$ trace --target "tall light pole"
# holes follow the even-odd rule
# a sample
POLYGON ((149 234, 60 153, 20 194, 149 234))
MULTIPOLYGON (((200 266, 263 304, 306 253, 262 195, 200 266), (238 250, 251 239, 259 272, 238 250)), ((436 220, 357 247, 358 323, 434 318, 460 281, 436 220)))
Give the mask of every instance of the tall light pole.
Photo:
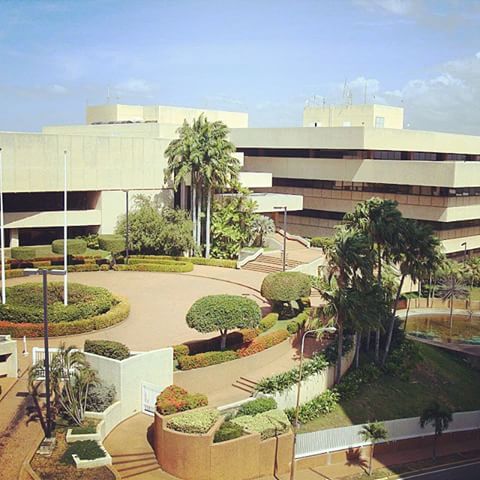
POLYGON ((64 150, 64 269, 65 273, 64 280, 64 305, 68 305, 68 251, 67 246, 68 242, 67 215, 67 211, 68 207, 67 202, 67 150, 64 150))
POLYGON ((467 242, 464 242, 460 245, 464 247, 464 250, 463 263, 465 267, 467 255, 467 242))
POLYGON ((47 299, 48 289, 47 276, 48 274, 55 275, 63 275, 65 279, 67 271, 61 270, 52 270, 32 268, 28 268, 24 269, 24 276, 41 275, 42 277, 43 291, 43 314, 44 336, 44 351, 45 383, 46 405, 46 438, 51 440, 52 432, 51 405, 50 378, 50 366, 49 349, 48 326, 48 308, 47 299))
POLYGON ((287 206, 277 206, 273 208, 275 209, 273 210, 282 210, 284 211, 284 215, 283 236, 283 252, 282 259, 283 267, 282 269, 284 273, 286 270, 286 251, 287 239, 286 235, 287 231, 287 206))
POLYGON ((126 195, 126 234, 125 255, 125 263, 128 264, 129 260, 129 190, 124 190, 126 195))
POLYGON ((2 150, 0 147, 0 229, 1 267, 1 277, 2 299, 2 304, 6 304, 6 299, 5 264, 5 247, 4 224, 4 219, 3 196, 3 167, 2 150))
POLYGON ((297 437, 298 423, 299 412, 300 404, 301 386, 303 369, 304 349, 305 339, 309 334, 326 332, 333 333, 336 331, 336 327, 321 327, 321 328, 309 330, 305 332, 302 337, 300 354, 299 373, 297 384, 297 394, 295 412, 295 417, 293 427, 293 435, 294 433, 292 452, 290 474, 290 480, 295 480, 295 450, 297 437))

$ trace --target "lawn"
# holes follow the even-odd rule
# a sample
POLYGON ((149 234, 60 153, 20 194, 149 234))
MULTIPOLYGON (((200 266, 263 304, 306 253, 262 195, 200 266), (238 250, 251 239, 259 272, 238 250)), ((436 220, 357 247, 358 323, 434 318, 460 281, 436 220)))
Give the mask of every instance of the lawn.
POLYGON ((480 287, 472 287, 470 290, 470 296, 471 300, 480 300, 480 287))
POLYGON ((342 402, 338 405, 334 411, 302 426, 300 431, 305 432, 364 423, 370 421, 379 420, 386 420, 419 416, 427 404, 434 399, 446 404, 454 411, 466 411, 480 409, 480 372, 469 367, 465 362, 455 355, 435 347, 419 344, 423 359, 412 374, 409 383, 396 378, 384 376, 374 383, 364 388, 357 398, 342 402))
MULTIPOLYGON (((39 246, 34 246, 36 253, 36 257, 58 257, 63 255, 57 254, 52 252, 51 245, 43 245, 39 246)), ((108 256, 110 252, 98 249, 92 249, 88 248, 85 252, 78 256, 101 256, 102 258, 108 256)), ((5 248, 5 254, 8 259, 10 256, 10 248, 5 248)))

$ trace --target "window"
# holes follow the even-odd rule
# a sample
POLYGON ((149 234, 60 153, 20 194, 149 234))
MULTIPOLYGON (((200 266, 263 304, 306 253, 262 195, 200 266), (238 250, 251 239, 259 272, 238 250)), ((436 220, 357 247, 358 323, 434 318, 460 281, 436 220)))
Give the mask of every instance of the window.
POLYGON ((385 120, 386 119, 382 116, 376 116, 375 119, 375 128, 384 128, 385 120))

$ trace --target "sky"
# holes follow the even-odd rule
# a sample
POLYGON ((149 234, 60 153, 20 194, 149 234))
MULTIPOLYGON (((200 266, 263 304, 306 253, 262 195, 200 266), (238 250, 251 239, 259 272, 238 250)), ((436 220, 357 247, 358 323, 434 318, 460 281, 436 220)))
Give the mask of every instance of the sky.
POLYGON ((319 103, 335 104, 345 102, 345 90, 351 92, 353 103, 362 103, 366 101, 404 107, 406 128, 480 134, 480 0, 134 0, 0 0, 0 131, 39 131, 43 125, 84 123, 86 105, 112 103, 173 105, 249 112, 250 125, 258 127, 301 126, 303 109, 306 104, 319 103))

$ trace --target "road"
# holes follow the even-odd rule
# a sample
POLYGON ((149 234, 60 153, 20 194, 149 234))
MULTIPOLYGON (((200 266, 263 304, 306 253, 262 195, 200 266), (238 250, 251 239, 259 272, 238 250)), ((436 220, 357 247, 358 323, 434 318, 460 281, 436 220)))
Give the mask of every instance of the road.
POLYGON ((413 479, 417 480, 476 480, 480 479, 480 462, 464 465, 440 468, 439 471, 420 474, 415 474, 410 476, 400 477, 399 480, 409 480, 413 479))

